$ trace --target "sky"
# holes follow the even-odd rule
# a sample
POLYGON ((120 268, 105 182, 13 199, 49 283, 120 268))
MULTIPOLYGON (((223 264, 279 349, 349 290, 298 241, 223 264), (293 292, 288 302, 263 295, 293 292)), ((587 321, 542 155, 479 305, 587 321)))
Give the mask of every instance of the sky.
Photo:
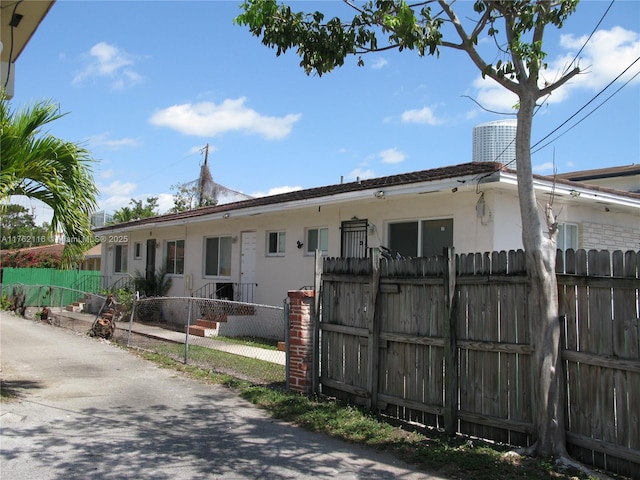
MULTIPOLYGON (((100 192, 99 209, 111 212, 128 205, 131 199, 159 198, 160 214, 171 209, 176 185, 197 179, 208 144, 208 164, 215 182, 252 197, 471 162, 473 126, 510 117, 495 112, 514 114, 516 99, 490 79, 484 79, 464 52, 442 48, 439 57, 419 57, 416 52, 391 50, 364 55, 364 66, 358 66, 356 57, 348 57, 344 66, 320 77, 304 73, 294 49, 279 57, 233 20, 240 12, 240 1, 99 1, 57 0, 16 63, 15 94, 10 106, 15 110, 46 98, 54 101, 66 115, 48 126, 47 133, 82 144, 94 157, 93 175, 100 192)), ((534 116, 532 143, 534 173, 547 174, 637 164, 640 159, 640 3, 635 0, 583 0, 561 30, 549 26, 545 38, 548 68, 542 75, 551 82, 578 56, 582 73, 548 97, 534 116)), ((292 8, 349 18, 350 8, 338 1, 293 1, 292 8)), ((494 45, 484 36, 478 46, 488 62, 499 58, 494 45)), ((35 213, 37 223, 50 220, 50 211, 45 206, 23 201, 35 213)), ((471 1, 458 1, 456 7, 470 14, 471 1)))

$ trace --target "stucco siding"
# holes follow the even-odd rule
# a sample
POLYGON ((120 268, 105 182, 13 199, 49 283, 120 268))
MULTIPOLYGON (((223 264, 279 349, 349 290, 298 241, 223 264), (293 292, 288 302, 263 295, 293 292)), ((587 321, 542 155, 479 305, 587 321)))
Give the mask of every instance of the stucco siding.
MULTIPOLYGON (((373 192, 365 197, 337 201, 329 195, 324 201, 286 203, 262 210, 236 209, 164 222, 162 217, 144 224, 120 228, 116 225, 108 231, 128 237, 128 274, 145 273, 147 240, 156 239, 155 266, 159 269, 166 257, 168 241, 184 240, 184 273, 169 275, 172 279, 171 296, 188 296, 209 283, 224 282, 237 284, 244 281, 241 274, 243 233, 255 232, 255 282, 253 302, 280 307, 288 291, 312 285, 314 280, 314 256, 307 249, 307 228, 328 228, 328 257, 341 257, 341 222, 352 220, 367 220, 366 245, 369 250, 389 245, 389 228, 392 223, 451 219, 453 224, 453 245, 458 253, 487 252, 522 248, 520 209, 515 185, 475 184, 461 182, 458 186, 435 192, 420 191, 396 193, 389 188, 380 199, 373 192), (205 241, 206 237, 231 237, 230 273, 224 276, 205 275, 205 241), (285 232, 285 249, 275 255, 268 255, 267 243, 269 232, 285 232), (134 258, 134 243, 141 244, 141 258, 134 258)), ((572 223, 578 226, 578 248, 640 249, 640 223, 634 210, 605 205, 580 197, 541 192, 538 199, 542 216, 545 203, 551 200, 560 223, 572 223)), ((114 274, 115 247, 103 243, 102 258, 102 272, 114 280, 123 274, 114 274)))

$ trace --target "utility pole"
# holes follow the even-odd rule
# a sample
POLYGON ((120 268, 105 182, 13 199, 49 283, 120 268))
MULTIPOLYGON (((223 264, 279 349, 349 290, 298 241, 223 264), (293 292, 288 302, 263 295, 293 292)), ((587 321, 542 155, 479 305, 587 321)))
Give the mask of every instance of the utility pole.
POLYGON ((208 165, 209 144, 207 143, 203 149, 205 154, 204 164, 202 165, 200 175, 198 181, 198 188, 197 207, 203 206, 205 197, 205 190, 204 192, 206 180, 205 175, 208 170, 208 165))
POLYGON ((205 165, 207 165, 208 159, 209 148, 209 144, 206 144, 204 148, 205 155, 204 164, 205 165))

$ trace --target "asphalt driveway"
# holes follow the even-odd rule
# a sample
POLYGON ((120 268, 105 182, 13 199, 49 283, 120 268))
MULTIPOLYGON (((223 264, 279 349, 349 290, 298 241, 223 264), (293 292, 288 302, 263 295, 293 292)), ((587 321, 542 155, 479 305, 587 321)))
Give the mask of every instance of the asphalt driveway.
POLYGON ((4 479, 155 479, 412 479, 439 479, 415 470, 389 456, 300 429, 273 419, 225 387, 205 384, 156 366, 108 342, 0 312, 0 361, 2 378, 6 387, 19 395, 19 400, 0 403, 0 476, 4 479))

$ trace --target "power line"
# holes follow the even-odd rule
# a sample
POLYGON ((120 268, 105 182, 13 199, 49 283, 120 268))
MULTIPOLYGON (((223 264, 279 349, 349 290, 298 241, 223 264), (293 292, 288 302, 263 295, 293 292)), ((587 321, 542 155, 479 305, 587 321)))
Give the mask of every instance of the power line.
MULTIPOLYGON (((609 100, 640 74, 640 72, 635 73, 629 80, 622 85, 614 92, 602 102, 586 115, 573 125, 564 132, 554 138, 547 143, 536 150, 532 151, 531 154, 536 153, 555 141, 556 140, 567 133, 571 130, 578 125, 596 111, 609 100)), ((539 144, 542 140, 536 143, 532 148, 539 144)))
MULTIPOLYGON (((533 149, 556 132, 574 118, 590 104, 594 101, 621 77, 635 64, 640 61, 640 57, 638 57, 617 76, 590 100, 567 119, 541 139, 530 147, 533 149)), ((599 108, 623 88, 639 74, 637 74, 624 84, 595 109, 589 114, 589 115, 599 108)), ((587 117, 584 117, 581 121, 587 117)), ((539 148, 536 152, 540 150, 539 148)))
POLYGON ((576 54, 573 59, 567 66, 562 75, 566 74, 570 68, 574 63, 589 42, 593 36, 614 4, 615 0, 611 0, 609 5, 596 25, 588 37, 585 41, 583 45, 576 54))
MULTIPOLYGON (((615 0, 611 0, 609 5, 587 38, 582 46, 576 54, 571 62, 567 66, 563 72, 560 76, 561 79, 569 70, 571 66, 575 63, 579 56, 591 39, 595 33, 614 4, 615 0)), ((547 101, 550 95, 549 93, 545 99, 538 107, 534 113, 534 117, 537 113, 547 101)))

